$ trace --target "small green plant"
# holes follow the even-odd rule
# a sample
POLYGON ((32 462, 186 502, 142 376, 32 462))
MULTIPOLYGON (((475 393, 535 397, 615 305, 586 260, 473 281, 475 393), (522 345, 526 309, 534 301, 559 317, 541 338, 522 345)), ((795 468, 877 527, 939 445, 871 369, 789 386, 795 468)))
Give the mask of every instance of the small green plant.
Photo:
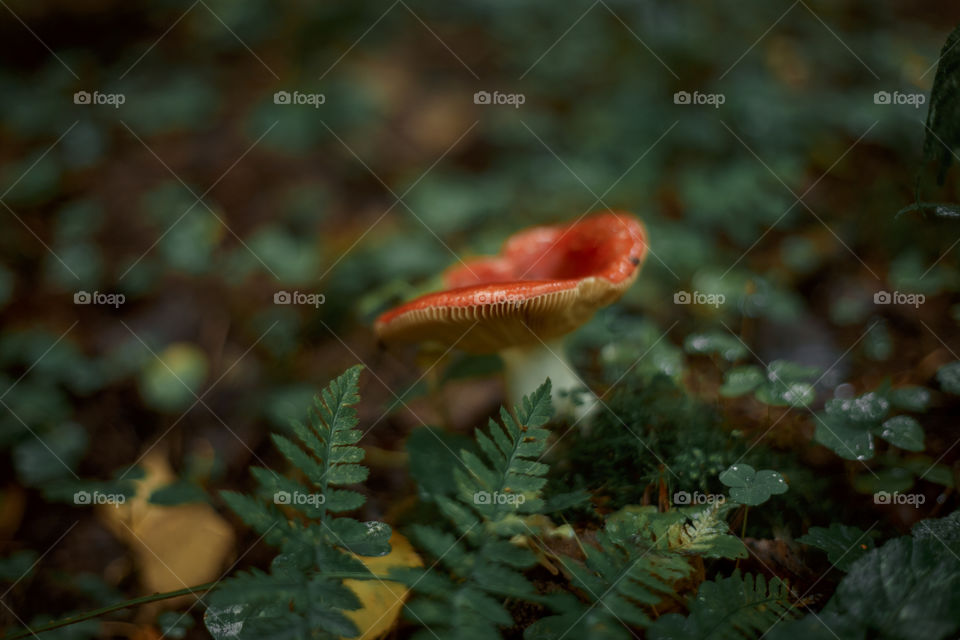
POLYGON ((765 370, 757 365, 745 365, 736 367, 725 372, 724 383, 720 389, 720 394, 726 397, 737 397, 753 391, 758 401, 771 406, 806 406, 812 403, 815 398, 814 386, 810 381, 818 375, 819 371, 816 367, 809 367, 783 360, 777 360, 770 363, 765 370))
POLYGON ((798 616, 798 598, 780 578, 766 580, 762 574, 754 576, 749 574, 741 576, 740 572, 735 570, 728 578, 720 577, 702 584, 695 599, 690 604, 687 617, 672 613, 660 617, 652 627, 648 635, 651 640, 694 639, 736 639, 762 636, 769 629, 785 619, 789 620, 798 616))
POLYGON ((204 618, 208 631, 217 639, 314 638, 319 634, 331 637, 357 635, 358 628, 342 611, 358 609, 361 604, 353 592, 342 583, 344 579, 372 579, 376 577, 353 555, 376 556, 388 553, 391 528, 382 522, 364 522, 332 514, 353 511, 365 502, 363 494, 339 487, 365 481, 369 471, 360 464, 365 452, 355 444, 360 440, 355 405, 359 400, 357 383, 362 367, 357 366, 346 371, 321 392, 306 423, 294 422, 293 430, 299 442, 274 434, 273 442, 306 481, 297 481, 256 466, 251 470, 258 484, 258 497, 224 491, 225 502, 251 527, 279 551, 266 572, 254 569, 225 580, 210 597, 204 618))
POLYGON ((849 399, 830 399, 825 406, 825 410, 815 416, 816 426, 814 440, 832 450, 841 458, 853 460, 866 460, 872 458, 875 452, 874 435, 905 451, 919 452, 924 450, 924 432, 917 419, 907 415, 890 416, 891 410, 900 409, 915 411, 924 411, 930 396, 919 389, 906 389, 890 390, 887 384, 880 388, 849 399))

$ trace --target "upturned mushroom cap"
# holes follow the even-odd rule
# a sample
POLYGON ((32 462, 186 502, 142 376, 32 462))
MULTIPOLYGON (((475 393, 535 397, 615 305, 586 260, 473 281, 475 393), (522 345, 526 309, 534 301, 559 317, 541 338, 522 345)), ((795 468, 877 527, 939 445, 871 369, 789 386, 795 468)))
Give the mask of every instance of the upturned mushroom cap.
POLYGON ((434 342, 475 353, 487 353, 557 338, 574 330, 589 320, 596 310, 617 300, 633 282, 646 256, 647 244, 645 228, 631 213, 596 213, 572 224, 535 227, 511 236, 497 256, 475 258, 448 270, 443 276, 448 289, 422 296, 384 313, 375 322, 376 333, 385 342, 434 342))

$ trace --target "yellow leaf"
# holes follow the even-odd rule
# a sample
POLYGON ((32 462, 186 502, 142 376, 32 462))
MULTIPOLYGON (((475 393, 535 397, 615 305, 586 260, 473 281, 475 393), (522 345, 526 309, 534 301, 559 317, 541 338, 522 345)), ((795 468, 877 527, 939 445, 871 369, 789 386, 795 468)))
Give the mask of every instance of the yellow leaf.
POLYGON ((141 583, 148 593, 176 590, 209 582, 219 578, 223 567, 234 546, 234 533, 228 523, 208 504, 200 503, 166 506, 152 504, 148 500, 154 490, 174 482, 175 478, 164 453, 154 450, 139 463, 145 469, 145 476, 136 482, 136 494, 121 504, 100 506, 98 513, 107 526, 133 550, 141 583))
MULTIPOLYGON (((353 590, 362 603, 362 608, 343 612, 356 624, 361 634, 353 637, 363 640, 372 640, 381 636, 393 628, 400 614, 409 589, 400 582, 374 580, 344 580, 344 584, 353 590)), ((385 556, 375 557, 355 556, 375 575, 385 575, 392 567, 422 567, 422 561, 406 538, 394 530, 390 538, 391 552, 385 556)))

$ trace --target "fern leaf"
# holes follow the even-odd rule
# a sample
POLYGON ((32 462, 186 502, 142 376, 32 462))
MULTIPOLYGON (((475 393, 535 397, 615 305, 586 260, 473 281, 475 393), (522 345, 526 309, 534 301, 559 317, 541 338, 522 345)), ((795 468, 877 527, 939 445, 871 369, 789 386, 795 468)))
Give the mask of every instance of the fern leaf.
MULTIPOLYGON (((355 428, 358 421, 355 405, 359 402, 358 382, 363 366, 354 366, 331 382, 315 401, 315 411, 310 413, 307 424, 294 420, 292 427, 300 445, 281 435, 273 435, 274 443, 292 465, 303 473, 324 499, 317 509, 320 520, 325 520, 327 511, 344 511, 362 504, 364 498, 355 492, 341 490, 331 494, 329 490, 330 485, 347 485, 362 482, 368 477, 368 469, 358 464, 364 457, 363 449, 354 446, 363 433, 355 428)), ((296 509, 300 504, 292 504, 296 509)))
POLYGON ((704 508, 695 508, 684 521, 673 524, 667 531, 668 544, 671 549, 687 555, 697 555, 708 558, 726 558, 731 559, 747 557, 748 553, 742 541, 730 532, 729 526, 724 516, 733 507, 724 503, 714 503, 704 508))
POLYGON ((669 614, 663 616, 647 631, 650 640, 735 640, 759 637, 781 620, 795 618, 798 613, 788 586, 777 577, 768 582, 762 575, 740 575, 738 569, 729 577, 703 583, 689 606, 689 615, 669 614))
POLYGON ((583 544, 585 562, 581 564, 572 560, 563 561, 562 566, 588 603, 575 603, 563 614, 542 619, 530 627, 525 635, 526 639, 557 639, 563 637, 587 637, 599 640, 616 640, 633 637, 626 625, 645 627, 651 624, 649 613, 653 607, 674 592, 674 584, 690 574, 692 567, 680 552, 669 548, 667 532, 670 526, 683 521, 685 517, 677 512, 659 514, 654 507, 626 508, 609 517, 603 530, 597 534, 597 546, 583 544))
POLYGON ((455 476, 460 492, 460 498, 476 511, 479 516, 489 523, 497 523, 512 515, 538 512, 545 506, 539 494, 546 482, 547 465, 535 460, 544 452, 549 431, 543 428, 552 415, 550 395, 551 384, 548 380, 529 396, 524 397, 514 417, 503 408, 500 413, 502 425, 490 420, 488 433, 477 432, 476 437, 477 443, 486 460, 464 449, 461 454, 466 470, 456 469, 455 476))
POLYGON ((421 525, 412 527, 412 538, 435 559, 433 569, 413 568, 391 572, 391 578, 411 586, 419 594, 407 607, 411 620, 430 628, 414 638, 482 640, 501 638, 500 629, 514 625, 514 620, 503 604, 507 598, 519 598, 548 605, 556 610, 572 604, 572 599, 541 596, 520 570, 536 565, 536 557, 529 549, 512 544, 509 540, 516 531, 528 532, 518 516, 539 510, 544 504, 539 494, 546 481, 547 466, 535 460, 544 452, 549 431, 542 427, 551 417, 550 385, 548 381, 515 408, 515 416, 501 409, 502 426, 491 419, 488 433, 476 432, 477 454, 463 449, 460 456, 465 469, 455 468, 453 475, 457 488, 457 499, 435 493, 431 496, 456 533, 421 525))
POLYGON ((293 430, 298 442, 277 434, 273 439, 279 450, 309 484, 260 468, 251 469, 259 487, 259 498, 226 491, 222 495, 226 503, 270 544, 280 549, 268 573, 256 570, 225 580, 210 597, 205 623, 215 640, 299 640, 356 636, 359 632, 355 624, 341 612, 362 606, 343 579, 370 579, 375 576, 352 554, 374 556, 389 553, 390 526, 380 522, 362 522, 346 517, 335 517, 330 514, 359 508, 366 499, 354 490, 332 488, 365 480, 368 470, 360 465, 365 453, 356 445, 361 434, 354 405, 359 402, 358 383, 361 367, 352 367, 322 390, 306 423, 294 423, 293 430), (285 508, 294 509, 301 517, 289 518, 285 508))

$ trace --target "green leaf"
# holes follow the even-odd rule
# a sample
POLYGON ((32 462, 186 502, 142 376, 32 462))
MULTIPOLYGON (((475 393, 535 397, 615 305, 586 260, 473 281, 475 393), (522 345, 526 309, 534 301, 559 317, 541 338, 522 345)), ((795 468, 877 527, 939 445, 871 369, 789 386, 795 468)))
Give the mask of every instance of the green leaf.
POLYGON ((701 556, 707 558, 725 558, 729 559, 744 558, 748 557, 748 551, 740 538, 730 532, 729 526, 723 516, 730 509, 724 504, 718 502, 690 513, 683 521, 672 524, 665 532, 670 549, 683 554, 701 556))
POLYGON ((728 362, 734 362, 746 356, 748 352, 746 347, 740 339, 726 331, 713 331, 704 333, 690 334, 684 342, 684 347, 687 353, 694 355, 705 355, 716 354, 728 362))
POLYGON ((760 387, 756 393, 757 401, 773 406, 788 406, 797 407, 810 405, 815 400, 815 390, 811 384, 805 382, 768 383, 760 387))
POLYGON ((876 423, 882 420, 890 410, 890 402, 882 393, 874 391, 866 393, 854 398, 846 399, 831 399, 826 403, 825 408, 828 414, 842 418, 850 422, 865 425, 876 423))
POLYGON ((918 452, 924 450, 924 432, 918 421, 909 416, 899 415, 885 421, 877 435, 886 440, 895 446, 910 451, 918 452))
POLYGON ((792 382, 807 381, 817 376, 820 372, 819 367, 808 366, 784 360, 777 360, 769 363, 767 371, 767 377, 770 382, 792 382))
MULTIPOLYGON (((412 460, 425 467, 419 471, 420 490, 433 500, 440 513, 452 524, 453 532, 435 526, 413 525, 410 533, 419 547, 425 549, 444 570, 416 569, 390 573, 392 577, 412 587, 417 595, 405 606, 413 621, 430 627, 432 633, 415 634, 417 640, 425 636, 475 640, 498 639, 499 628, 513 625, 513 618, 503 605, 505 598, 534 598, 546 602, 518 569, 533 566, 537 558, 527 549, 519 548, 508 542, 516 535, 534 534, 523 514, 544 512, 546 506, 540 494, 546 482, 547 465, 538 460, 545 450, 549 431, 543 428, 552 414, 549 380, 516 407, 513 415, 501 409, 501 425, 491 419, 488 431, 475 431, 476 446, 460 448, 459 461, 447 450, 456 441, 448 435, 422 429, 415 432, 408 444, 412 460)), ((587 498, 581 491, 562 499, 564 505, 587 498)))
POLYGON ((647 637, 653 640, 674 640, 736 638, 759 637, 782 620, 797 617, 798 613, 788 586, 777 577, 767 581, 762 574, 741 576, 738 569, 731 576, 702 583, 696 596, 688 603, 689 616, 672 613, 661 616, 649 630, 647 637))
POLYGON ((382 556, 390 551, 391 528, 383 522, 362 522, 346 517, 334 517, 330 514, 355 509, 364 504, 364 496, 355 491, 332 487, 366 479, 367 469, 358 464, 363 458, 363 450, 355 445, 362 435, 357 426, 358 381, 361 367, 352 367, 322 390, 306 423, 293 425, 298 442, 275 434, 273 442, 308 484, 256 467, 250 469, 259 486, 259 498, 229 491, 221 494, 226 504, 270 544, 279 548, 268 573, 257 570, 239 574, 223 582, 208 598, 209 607, 203 621, 215 640, 257 640, 266 639, 305 640, 310 638, 355 637, 359 629, 342 611, 358 609, 361 603, 351 589, 344 585, 344 579, 371 579, 375 576, 353 555, 382 556))
POLYGON ((948 37, 941 50, 937 65, 937 70, 931 91, 930 104, 925 125, 923 152, 926 161, 934 161, 937 165, 937 183, 943 185, 954 154, 960 151, 960 95, 960 46, 960 27, 957 27, 948 37))
POLYGON ((735 397, 740 396, 752 391, 764 381, 765 377, 761 368, 755 365, 747 365, 728 370, 724 376, 724 383, 719 390, 720 394, 726 397, 735 397))
POLYGON ((814 435, 814 441, 830 449, 840 457, 849 460, 868 460, 874 456, 874 445, 873 436, 870 431, 860 428, 848 426, 844 421, 828 414, 815 414, 816 425, 814 435))
POLYGON ((916 386, 908 386, 890 390, 888 396, 893 407, 901 410, 915 412, 925 412, 930 404, 931 394, 930 390, 924 387, 916 386))
MULTIPOLYGON (((565 570, 590 604, 574 601, 564 603, 557 616, 549 616, 532 625, 524 634, 524 638, 579 638, 618 639, 632 636, 622 625, 645 627, 651 623, 647 608, 659 603, 666 595, 674 592, 674 583, 688 576, 693 568, 682 553, 669 547, 681 539, 671 527, 684 519, 678 512, 658 513, 655 507, 628 507, 608 517, 604 530, 597 533, 598 548, 589 544, 581 544, 586 561, 582 564, 572 559, 564 562, 565 570)), ((706 544, 706 537, 723 534, 706 532, 713 527, 703 527, 701 543, 706 544)))
POLYGON ((535 460, 545 451, 548 430, 541 428, 553 414, 550 396, 550 381, 548 380, 531 395, 523 398, 520 406, 516 407, 516 419, 504 410, 501 411, 502 426, 491 420, 488 433, 477 430, 475 437, 486 461, 469 451, 461 450, 461 459, 467 469, 456 468, 454 474, 459 490, 458 497, 472 508, 485 520, 496 523, 519 513, 534 513, 542 510, 544 504, 539 494, 546 482, 547 465, 535 460))
POLYGON ((828 561, 841 571, 847 572, 853 563, 874 548, 874 541, 863 531, 855 527, 834 523, 827 528, 819 527, 811 527, 806 535, 797 538, 798 542, 809 545, 826 552, 828 561))
POLYGON ((825 609, 855 624, 859 628, 872 631, 871 637, 953 639, 960 630, 960 564, 957 554, 960 549, 960 511, 939 521, 925 521, 914 527, 914 535, 897 538, 868 553, 853 564, 825 609))
POLYGON ((383 556, 390 552, 389 540, 392 532, 390 526, 380 521, 360 522, 351 518, 341 517, 330 520, 328 527, 332 543, 343 547, 353 553, 365 556, 383 556))
POLYGON ((960 395, 960 361, 956 361, 942 366, 937 372, 936 377, 942 389, 947 392, 958 395, 960 395))
POLYGON ((757 471, 750 465, 739 463, 730 467, 720 474, 719 478, 722 483, 731 488, 730 493, 731 499, 741 504, 753 506, 759 505, 767 501, 772 495, 786 493, 788 486, 780 473, 772 470, 763 470, 757 471))

